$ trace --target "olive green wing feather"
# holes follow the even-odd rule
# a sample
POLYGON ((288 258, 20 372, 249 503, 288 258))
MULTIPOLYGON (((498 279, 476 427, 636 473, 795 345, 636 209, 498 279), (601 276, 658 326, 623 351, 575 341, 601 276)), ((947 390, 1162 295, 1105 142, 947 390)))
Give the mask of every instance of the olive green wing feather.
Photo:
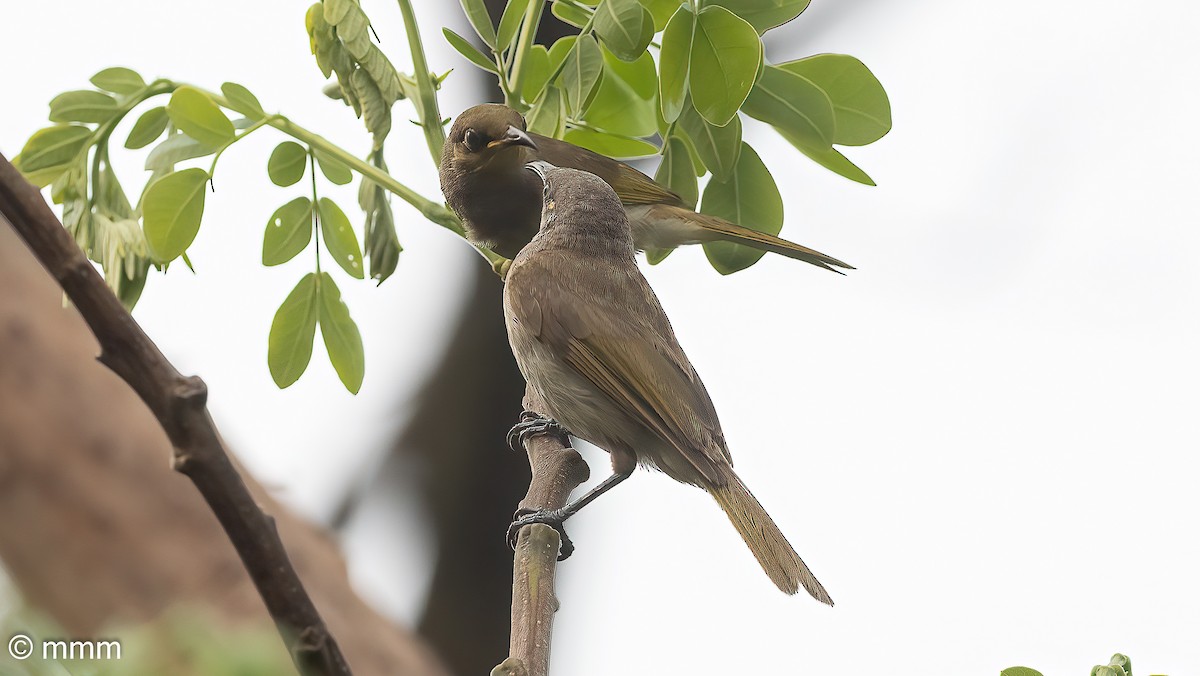
POLYGON ((531 133, 531 137, 537 145, 535 156, 556 166, 584 170, 596 175, 612 186, 624 204, 668 204, 682 206, 687 206, 678 195, 627 164, 564 141, 531 133))
MULTIPOLYGON (((569 283, 559 285, 547 279, 549 266, 539 265, 542 270, 525 269, 519 272, 540 276, 538 285, 523 285, 520 279, 510 279, 510 309, 519 320, 568 364, 633 418, 679 451, 704 476, 715 481, 717 467, 732 463, 717 416, 707 391, 677 342, 662 309, 640 275, 627 276, 614 298, 585 300, 569 283), (648 306, 637 312, 630 312, 627 306, 639 302, 648 306)), ((554 269, 570 270, 575 261, 564 261, 554 269)))

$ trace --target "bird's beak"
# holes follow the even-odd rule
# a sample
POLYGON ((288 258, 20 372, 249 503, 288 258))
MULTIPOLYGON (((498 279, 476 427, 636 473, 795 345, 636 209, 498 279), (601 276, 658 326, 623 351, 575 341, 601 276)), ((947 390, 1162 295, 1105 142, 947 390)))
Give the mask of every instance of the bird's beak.
POLYGON ((526 163, 525 168, 535 173, 540 177, 544 184, 547 182, 547 172, 555 168, 555 166, 545 161, 539 160, 526 163))
POLYGON ((487 143, 487 148, 493 148, 507 146, 524 146, 536 150, 537 146, 526 132, 514 126, 510 125, 507 130, 505 136, 487 143))

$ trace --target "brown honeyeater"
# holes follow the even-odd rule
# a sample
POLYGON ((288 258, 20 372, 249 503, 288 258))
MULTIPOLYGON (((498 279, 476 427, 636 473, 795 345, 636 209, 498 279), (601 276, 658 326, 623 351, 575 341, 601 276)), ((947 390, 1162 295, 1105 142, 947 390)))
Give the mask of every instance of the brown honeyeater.
POLYGON ((629 476, 638 464, 658 469, 676 480, 702 488, 715 498, 771 580, 790 595, 803 588, 819 601, 832 605, 832 600, 736 473, 714 406, 700 378, 683 351, 658 300, 635 263, 635 243, 626 209, 612 187, 595 175, 538 161, 520 169, 538 183, 539 230, 513 260, 504 288, 504 313, 512 349, 523 375, 547 408, 544 412, 572 434, 610 452, 614 475, 563 509, 531 513, 514 522, 515 527, 540 521, 561 529, 562 521, 599 495, 629 476))
POLYGON ((482 104, 462 112, 453 123, 442 156, 440 167, 441 188, 449 206, 461 217, 470 239, 511 260, 538 231, 542 186, 536 176, 524 169, 527 162, 542 160, 559 167, 578 169, 597 175, 619 195, 631 225, 636 249, 671 249, 679 245, 718 241, 732 242, 798 259, 826 269, 853 268, 844 262, 811 249, 719 218, 694 211, 676 194, 629 165, 564 141, 525 131, 525 120, 516 110, 500 104, 482 104))

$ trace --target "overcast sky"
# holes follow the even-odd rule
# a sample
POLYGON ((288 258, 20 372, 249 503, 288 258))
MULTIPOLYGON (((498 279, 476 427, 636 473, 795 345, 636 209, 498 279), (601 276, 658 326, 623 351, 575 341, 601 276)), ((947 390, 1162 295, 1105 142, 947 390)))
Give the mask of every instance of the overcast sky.
MULTIPOLYGON (((749 271, 722 279, 691 249, 646 272, 716 403, 738 470, 837 601, 835 609, 777 593, 707 495, 644 472, 570 522, 579 552, 562 567, 554 656, 559 673, 588 676, 617 673, 991 674, 1020 663, 1057 675, 1080 675, 1118 650, 1131 656, 1140 674, 1200 674, 1200 546, 1196 539, 1200 321, 1195 159, 1200 8, 1182 0, 1139 3, 1050 1, 1024 4, 913 0, 905 3, 817 0, 801 18, 768 39, 768 59, 781 61, 826 51, 858 55, 890 92, 896 129, 879 143, 846 153, 880 183, 875 189, 853 184, 809 163, 757 122, 745 132, 784 189, 785 235, 858 266, 844 278, 771 255, 749 271)), ((303 257, 277 269, 260 266, 261 236, 268 214, 300 191, 273 187, 262 170, 276 138, 265 132, 225 154, 192 257, 198 276, 176 266, 166 278, 153 277, 135 315, 180 370, 204 375, 216 422, 253 471, 298 510, 320 517, 404 421, 397 408, 421 380, 450 320, 465 266, 479 264, 466 246, 399 204, 396 219, 405 250, 396 276, 382 286, 341 283, 366 342, 368 373, 360 396, 348 396, 321 355, 295 387, 277 391, 266 368, 266 337, 273 311, 311 263, 303 257)), ((11 157, 46 118, 46 102, 108 65, 121 65, 214 88, 230 78, 248 86, 265 104, 359 153, 368 147, 358 121, 318 93, 322 82, 309 56, 301 5, 213 0, 203 3, 61 1, 5 5, 0 150, 11 157)), ((379 548, 354 547, 352 568, 394 615, 413 618, 429 563, 411 550, 404 571, 372 569, 379 548), (379 578, 411 584, 389 589, 373 586, 379 578)), ((418 5, 434 69, 455 68, 442 109, 450 115, 473 103, 466 65, 439 38, 442 23, 463 24, 455 2, 418 5)), ((388 164, 401 180, 433 197, 438 188, 421 139, 399 105, 388 164)), ((363 0, 394 62, 407 68, 402 29, 393 3, 363 0)), ((139 190, 141 157, 119 152, 113 159, 130 191, 139 190)), ((401 553, 415 522, 374 534, 401 553)), ((351 209, 354 189, 322 189, 351 209)), ((595 478, 606 473, 607 457, 589 452, 595 478)))

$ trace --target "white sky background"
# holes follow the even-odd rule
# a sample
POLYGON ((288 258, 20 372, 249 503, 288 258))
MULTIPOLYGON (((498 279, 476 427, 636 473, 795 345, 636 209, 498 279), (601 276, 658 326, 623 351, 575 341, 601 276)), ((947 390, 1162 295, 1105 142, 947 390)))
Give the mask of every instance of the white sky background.
MULTIPOLYGON (((773 256, 729 279, 714 274, 697 250, 685 250, 647 272, 718 407, 739 470, 838 602, 834 609, 776 593, 710 498, 658 475, 640 474, 571 523, 579 551, 562 569, 554 656, 563 674, 659 673, 992 674, 1013 663, 1034 666, 1047 674, 1080 675, 1118 650, 1131 655, 1139 673, 1200 674, 1200 604, 1197 475, 1198 234, 1194 203, 1198 8, 1183 1, 1004 4, 926 0, 904 3, 819 1, 767 45, 773 62, 831 50, 859 56, 885 84, 894 106, 895 130, 878 144, 846 153, 879 182, 877 189, 853 184, 809 163, 757 122, 745 132, 784 189, 788 237, 854 263, 860 269, 843 278, 773 256)), ((266 334, 275 308, 311 263, 303 258, 275 270, 260 267, 261 234, 270 211, 303 190, 272 187, 262 169, 277 138, 262 132, 225 155, 192 258, 199 271, 152 278, 136 317, 182 371, 204 375, 217 423, 254 472, 305 513, 323 516, 404 421, 398 409, 422 378, 448 324, 462 269, 477 263, 462 244, 396 202, 403 253, 398 274, 379 289, 338 279, 364 334, 369 370, 360 397, 347 396, 322 355, 297 385, 280 393, 266 372, 266 334)), ((304 33, 302 4, 213 1, 202 3, 62 1, 5 5, 0 150, 10 157, 45 119, 48 99, 117 64, 210 87, 230 78, 248 86, 266 105, 358 152, 369 143, 357 120, 323 97, 304 33)), ((410 583, 429 568, 417 553, 402 554, 414 524, 386 524, 370 538, 402 553, 398 567, 380 571, 381 545, 353 547, 353 567, 366 580, 410 583)), ((400 179, 433 197, 438 189, 420 136, 399 105, 389 162, 400 179)), ((419 6, 434 68, 470 68, 441 43, 438 11, 460 26, 456 2, 419 6)), ((392 59, 407 68, 402 28, 392 3, 365 1, 392 59)), ((392 612, 412 618, 422 591, 371 586, 366 595, 390 602, 392 612)), ((444 111, 455 114, 476 94, 465 78, 451 77, 444 111)), ((141 158, 113 153, 128 189, 137 193, 141 158)), ((322 187, 353 213, 354 190, 322 187)), ((605 456, 588 453, 597 480, 608 470, 605 456)))

